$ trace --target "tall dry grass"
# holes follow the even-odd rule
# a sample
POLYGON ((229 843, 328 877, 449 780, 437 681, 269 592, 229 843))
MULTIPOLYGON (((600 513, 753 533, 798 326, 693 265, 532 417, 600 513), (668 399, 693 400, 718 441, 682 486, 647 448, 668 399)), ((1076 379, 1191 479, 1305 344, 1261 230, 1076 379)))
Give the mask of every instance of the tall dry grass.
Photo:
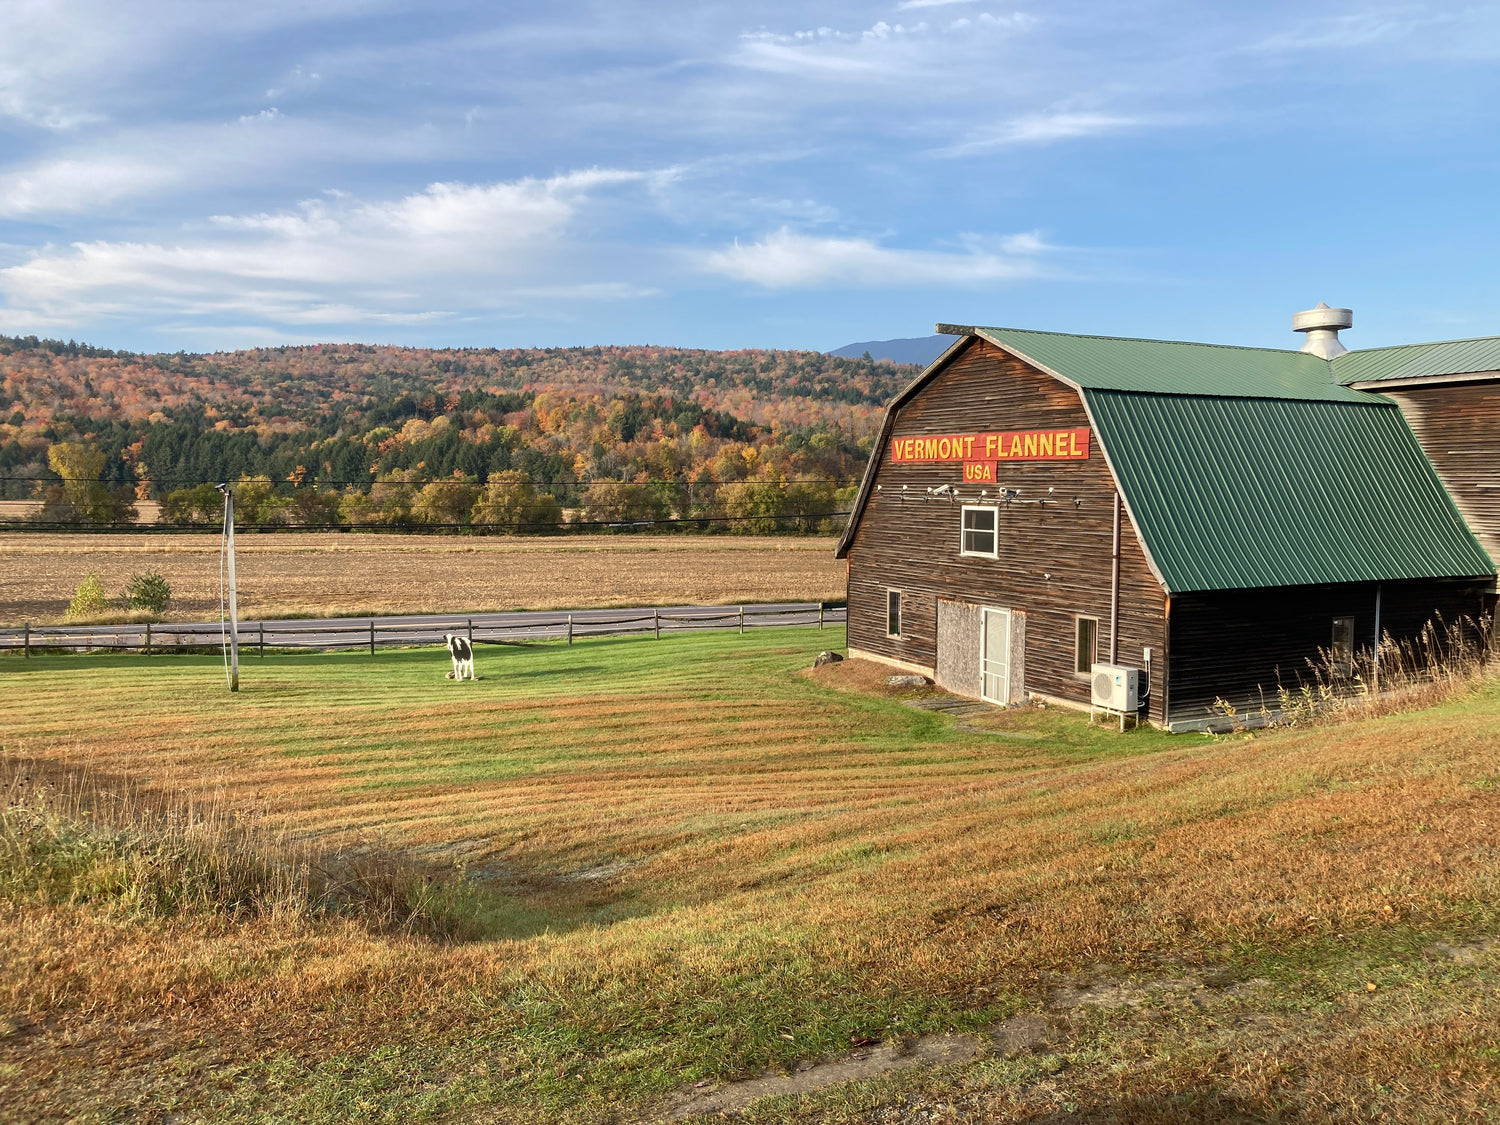
POLYGON ((475 930, 473 893, 458 880, 439 878, 391 855, 323 851, 258 817, 242 815, 218 790, 205 797, 188 786, 148 785, 137 779, 43 759, 0 756, 0 898, 19 903, 86 905, 102 908, 108 916, 137 921, 209 914, 235 919, 258 917, 303 922, 336 915, 351 918, 378 932, 418 933, 437 938, 463 938, 475 930))
POLYGON ((1258 701, 1216 699, 1211 709, 1230 730, 1350 720, 1430 707, 1476 688, 1487 676, 1495 661, 1494 619, 1463 617, 1450 622, 1440 616, 1426 623, 1418 637, 1397 639, 1386 631, 1379 645, 1356 650, 1348 661, 1339 660, 1330 649, 1322 647, 1290 685, 1279 677, 1273 696, 1261 692, 1258 701))

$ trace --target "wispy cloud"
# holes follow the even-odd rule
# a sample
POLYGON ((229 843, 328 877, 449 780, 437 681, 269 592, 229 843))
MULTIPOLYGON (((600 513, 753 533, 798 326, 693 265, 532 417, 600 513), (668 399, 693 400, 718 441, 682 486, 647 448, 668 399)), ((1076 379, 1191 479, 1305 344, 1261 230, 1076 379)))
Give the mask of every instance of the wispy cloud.
POLYGON ((461 308, 499 307, 520 300, 618 300, 652 292, 651 287, 629 279, 577 276, 577 247, 569 244, 569 224, 604 191, 645 180, 644 173, 614 169, 587 169, 554 177, 482 184, 438 183, 397 199, 363 202, 338 194, 310 200, 286 211, 216 216, 192 237, 177 242, 97 241, 76 243, 65 250, 44 250, 0 272, 0 292, 6 299, 0 322, 59 325, 79 316, 161 315, 258 317, 286 324, 414 323, 455 316, 461 308))
POLYGON ((163 187, 174 178, 174 169, 145 159, 123 155, 110 155, 91 159, 66 158, 47 161, 28 169, 0 174, 0 217, 16 218, 84 211, 113 203, 121 199, 163 187))
POLYGON ((1063 111, 1034 114, 1019 117, 981 131, 969 139, 939 150, 941 155, 954 156, 971 155, 1002 148, 1029 145, 1041 145, 1120 132, 1140 128, 1152 122, 1143 117, 1104 113, 1072 112, 1063 111))
POLYGON ((769 289, 802 289, 835 286, 870 288, 891 288, 912 286, 962 288, 981 284, 1034 278, 1054 273, 1040 259, 1051 248, 1035 233, 1010 236, 991 247, 976 239, 961 251, 916 250, 883 246, 872 239, 808 235, 784 227, 751 244, 735 243, 700 255, 697 262, 702 270, 769 289))

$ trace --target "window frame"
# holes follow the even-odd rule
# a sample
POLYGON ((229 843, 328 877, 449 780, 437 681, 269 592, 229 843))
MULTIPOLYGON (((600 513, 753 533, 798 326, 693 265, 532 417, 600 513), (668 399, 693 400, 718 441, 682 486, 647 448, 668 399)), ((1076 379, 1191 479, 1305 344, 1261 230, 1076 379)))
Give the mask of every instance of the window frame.
POLYGON ((903 626, 904 598, 904 590, 900 588, 886 588, 886 637, 894 639, 901 639, 904 635, 901 631, 903 626), (891 611, 894 603, 896 631, 891 631, 892 615, 891 611))
POLYGON ((1098 663, 1101 618, 1084 614, 1075 614, 1074 659, 1073 675, 1075 679, 1088 680, 1092 674, 1092 664, 1098 663), (1080 669, 1078 666, 1081 654, 1081 633, 1084 622, 1092 622, 1092 657, 1089 669, 1080 669))
POLYGON ((966 504, 961 506, 960 533, 960 557, 998 558, 998 509, 996 505, 966 504), (966 525, 967 517, 970 512, 985 512, 990 514, 993 526, 986 532, 981 529, 972 529, 978 534, 989 534, 992 538, 992 548, 988 551, 969 550, 967 544, 971 529, 966 525))
POLYGON ((1345 678, 1351 677, 1354 672, 1356 641, 1356 619, 1353 613, 1333 616, 1331 623, 1329 654, 1329 664, 1336 675, 1345 678), (1338 636, 1341 623, 1347 623, 1347 657, 1341 659, 1338 636))

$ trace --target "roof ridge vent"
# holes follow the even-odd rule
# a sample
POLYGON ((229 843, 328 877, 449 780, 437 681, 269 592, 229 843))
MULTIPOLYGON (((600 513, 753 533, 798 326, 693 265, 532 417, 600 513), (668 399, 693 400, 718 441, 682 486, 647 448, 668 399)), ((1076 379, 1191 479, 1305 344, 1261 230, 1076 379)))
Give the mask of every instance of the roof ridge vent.
POLYGON ((1295 313, 1292 319, 1293 331, 1306 333, 1306 339, 1301 350, 1329 361, 1349 350, 1340 342, 1338 334, 1340 329, 1352 327, 1353 315, 1351 308, 1330 308, 1325 302, 1321 302, 1313 309, 1295 313))

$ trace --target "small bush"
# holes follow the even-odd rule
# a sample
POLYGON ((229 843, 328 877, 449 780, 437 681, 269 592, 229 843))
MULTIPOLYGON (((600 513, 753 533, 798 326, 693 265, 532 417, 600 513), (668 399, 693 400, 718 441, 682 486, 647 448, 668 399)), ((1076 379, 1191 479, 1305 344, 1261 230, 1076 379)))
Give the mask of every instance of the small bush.
POLYGON ((144 610, 158 616, 164 613, 168 607, 172 594, 169 583, 159 572, 147 571, 132 576, 126 585, 125 596, 127 608, 144 610))
POLYGON ((77 587, 65 615, 66 620, 95 617, 106 613, 109 609, 102 581, 99 575, 91 573, 77 587))

